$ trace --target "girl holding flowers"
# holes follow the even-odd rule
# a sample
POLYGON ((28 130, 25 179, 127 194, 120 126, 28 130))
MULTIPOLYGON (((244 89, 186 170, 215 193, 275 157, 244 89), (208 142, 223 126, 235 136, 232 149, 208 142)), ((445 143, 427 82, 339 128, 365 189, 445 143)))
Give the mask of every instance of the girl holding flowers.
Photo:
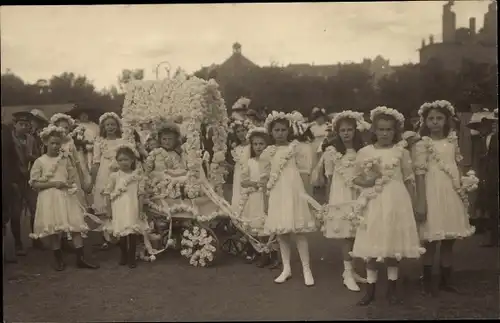
POLYGON ((91 264, 84 259, 83 244, 83 238, 88 229, 84 219, 84 209, 81 205, 76 194, 79 188, 76 184, 78 175, 73 163, 67 155, 60 152, 63 141, 66 137, 67 131, 60 127, 50 125, 39 134, 47 148, 47 152, 35 161, 31 171, 29 183, 35 190, 39 190, 33 232, 30 237, 34 239, 46 238, 52 248, 56 262, 55 269, 60 272, 65 269, 61 247, 62 234, 66 234, 68 239, 73 241, 77 257, 77 267, 95 269, 99 267, 91 264))
POLYGON ((235 145, 231 152, 231 156, 234 162, 233 183, 232 196, 231 200, 231 204, 234 210, 238 209, 240 199, 241 191, 241 172, 242 166, 248 161, 250 153, 250 148, 248 141, 246 137, 248 130, 252 127, 251 123, 247 120, 233 120, 229 126, 230 131, 234 136, 234 141, 235 145))
POLYGON ((404 148, 405 142, 400 140, 400 136, 403 129, 404 116, 396 110, 385 107, 378 107, 371 111, 371 115, 374 143, 359 150, 356 157, 353 183, 363 188, 354 207, 351 220, 360 221, 356 235, 352 253, 352 257, 363 258, 367 261, 367 286, 366 293, 357 305, 364 306, 369 304, 375 299, 375 289, 377 278, 376 261, 385 261, 387 266, 388 284, 387 296, 391 304, 399 303, 396 293, 396 284, 398 277, 398 263, 403 258, 418 258, 425 250, 421 248, 412 204, 415 199, 414 176, 409 152, 404 148))
POLYGON ((148 224, 143 212, 144 196, 144 183, 141 171, 137 166, 139 154, 132 144, 117 146, 116 158, 119 168, 117 172, 110 174, 106 188, 103 193, 106 197, 108 214, 111 219, 110 231, 115 237, 119 237, 120 243, 121 255, 119 265, 127 265, 131 268, 136 268, 136 247, 138 238, 148 231, 148 224))
POLYGON ((328 179, 329 195, 328 212, 325 216, 324 223, 322 230, 326 238, 342 239, 342 254, 344 261, 343 283, 350 291, 360 291, 359 287, 356 282, 351 258, 350 254, 352 250, 357 227, 353 222, 349 221, 346 217, 352 210, 352 204, 357 198, 359 194, 359 189, 353 184, 354 174, 354 165, 357 153, 364 145, 360 132, 366 129, 366 123, 363 119, 362 113, 354 112, 350 110, 346 110, 336 115, 332 122, 332 128, 336 136, 333 141, 333 145, 328 147, 324 154, 324 164, 326 174, 328 179))
POLYGON ((107 211, 106 201, 102 194, 111 173, 117 170, 117 167, 115 159, 117 146, 118 147, 128 142, 122 138, 122 130, 121 121, 118 115, 112 112, 109 112, 102 115, 99 119, 99 134, 94 143, 92 174, 92 181, 94 189, 93 196, 93 208, 96 214, 104 217, 103 229, 105 241, 102 246, 102 249, 107 249, 110 239, 106 229, 109 225, 109 218, 106 217, 107 211))
POLYGON ((272 145, 268 146, 260 158, 264 161, 262 179, 268 195, 268 210, 264 228, 265 234, 277 234, 283 263, 283 272, 275 279, 275 283, 283 283, 292 276, 290 261, 291 252, 289 240, 290 234, 294 235, 302 264, 305 284, 309 286, 315 285, 310 266, 309 251, 307 239, 303 233, 316 231, 316 222, 309 208, 305 186, 309 183, 310 165, 307 161, 307 153, 299 148, 299 141, 293 140, 292 123, 290 116, 280 112, 273 111, 266 119, 265 127, 271 135, 272 145))
POLYGON ((61 148, 62 153, 67 157, 69 161, 75 169, 77 173, 76 184, 80 189, 77 193, 81 205, 87 208, 87 203, 84 191, 85 192, 90 192, 91 188, 91 180, 87 164, 79 158, 79 154, 75 145, 74 137, 78 137, 77 134, 80 131, 78 127, 72 131, 71 130, 75 125, 74 119, 68 115, 60 113, 55 113, 50 120, 50 124, 51 124, 64 129, 65 133, 61 148))
POLYGON ((422 126, 420 132, 422 140, 416 143, 414 165, 415 169, 418 201, 416 205, 416 213, 421 223, 420 228, 420 235, 425 244, 427 252, 423 259, 423 294, 434 294, 432 287, 432 271, 437 243, 440 242, 440 289, 445 291, 456 292, 450 281, 452 265, 452 250, 455 240, 469 236, 474 233, 474 228, 469 224, 467 191, 471 191, 463 182, 458 165, 462 158, 460 153, 456 134, 450 129, 449 121, 455 114, 453 106, 447 101, 442 100, 423 104, 419 110, 422 126))
MULTIPOLYGON (((250 129, 247 135, 247 139, 250 144, 250 158, 242 165, 241 184, 241 196, 239 204, 240 216, 243 222, 247 223, 251 233, 258 237, 264 243, 265 237, 262 231, 264 222, 266 217, 265 211, 267 198, 263 192, 263 188, 264 184, 261 180, 261 164, 260 159, 261 153, 268 147, 269 137, 266 128, 258 127, 250 129)), ((247 261, 253 261, 258 254, 259 258, 256 266, 263 268, 268 265, 276 266, 278 259, 277 250, 272 250, 270 254, 263 252, 259 254, 249 243, 247 250, 247 261)))

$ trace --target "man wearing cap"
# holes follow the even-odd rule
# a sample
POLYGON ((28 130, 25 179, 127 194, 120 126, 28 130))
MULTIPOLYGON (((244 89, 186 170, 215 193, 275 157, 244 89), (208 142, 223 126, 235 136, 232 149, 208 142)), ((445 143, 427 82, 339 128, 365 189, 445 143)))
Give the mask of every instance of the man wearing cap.
POLYGON ((14 184, 16 192, 12 194, 12 207, 16 210, 11 212, 11 229, 15 240, 16 254, 22 256, 26 254, 22 241, 21 232, 21 212, 24 206, 29 210, 31 217, 31 229, 33 229, 35 211, 36 209, 36 194, 28 185, 30 168, 33 162, 38 158, 37 154, 36 139, 30 134, 31 124, 34 116, 28 112, 18 112, 13 114, 14 122, 12 130, 7 134, 4 143, 11 148, 12 154, 8 155, 12 163, 8 171, 17 172, 21 175, 14 180, 14 184))

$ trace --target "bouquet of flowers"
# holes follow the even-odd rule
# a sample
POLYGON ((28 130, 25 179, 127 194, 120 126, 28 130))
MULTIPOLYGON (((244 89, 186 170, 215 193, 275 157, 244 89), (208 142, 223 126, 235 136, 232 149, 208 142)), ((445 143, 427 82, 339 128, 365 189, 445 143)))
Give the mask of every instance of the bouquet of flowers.
POLYGON ((183 233, 183 237, 181 241, 181 244, 183 248, 181 251, 181 255, 182 255, 190 260, 190 264, 194 266, 200 266, 205 267, 214 261, 215 257, 216 248, 215 246, 216 242, 214 238, 208 234, 206 230, 197 226, 194 226, 190 229, 186 229, 183 233))
POLYGON ((93 147, 93 143, 85 138, 85 129, 82 125, 78 125, 70 134, 70 135, 74 142, 76 149, 85 153, 92 151, 93 147))
POLYGON ((469 193, 474 191, 478 188, 479 180, 476 176, 474 171, 470 170, 465 176, 462 176, 461 180, 462 184, 462 188, 465 192, 469 193))

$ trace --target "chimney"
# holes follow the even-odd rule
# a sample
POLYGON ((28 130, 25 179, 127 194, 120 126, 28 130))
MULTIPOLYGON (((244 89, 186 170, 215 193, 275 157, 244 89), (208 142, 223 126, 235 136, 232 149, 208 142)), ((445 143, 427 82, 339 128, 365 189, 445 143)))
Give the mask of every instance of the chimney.
POLYGON ((469 19, 469 23, 470 35, 474 36, 476 33, 476 18, 472 17, 470 18, 469 19))

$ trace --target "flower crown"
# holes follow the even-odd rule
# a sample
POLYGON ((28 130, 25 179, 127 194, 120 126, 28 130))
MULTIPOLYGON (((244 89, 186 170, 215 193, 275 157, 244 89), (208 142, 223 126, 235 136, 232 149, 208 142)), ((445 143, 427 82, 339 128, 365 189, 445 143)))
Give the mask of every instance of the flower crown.
POLYGON ((277 120, 284 120, 288 121, 289 126, 291 126, 293 120, 290 114, 286 114, 283 112, 272 111, 271 114, 268 115, 265 121, 264 126, 269 132, 269 129, 272 123, 277 120))
POLYGON ((375 118, 379 115, 383 114, 393 116, 396 120, 398 124, 398 127, 402 129, 404 127, 404 123, 405 119, 403 115, 395 109, 389 108, 385 106, 380 106, 370 111, 370 120, 373 122, 375 118))
POLYGON ((290 115, 290 117, 293 121, 300 122, 305 120, 304 116, 299 112, 297 111, 293 111, 290 115))
POLYGON ((353 119, 357 122, 356 123, 357 130, 362 131, 367 130, 370 128, 370 124, 364 120, 364 118, 363 113, 350 110, 346 110, 339 113, 335 114, 331 124, 332 131, 335 132, 335 129, 337 124, 340 120, 348 118, 353 119))
POLYGON ((66 114, 60 113, 56 113, 51 117, 49 122, 52 124, 54 124, 59 121, 62 120, 64 120, 68 122, 71 128, 75 123, 75 120, 70 116, 66 114))
POLYGON ((266 128, 262 127, 253 127, 248 131, 246 136, 247 140, 250 140, 252 136, 256 135, 257 134, 263 134, 268 135, 268 132, 266 128))
POLYGON ((65 135, 65 129, 61 127, 55 126, 54 124, 50 124, 42 130, 39 135, 43 142, 44 142, 49 138, 51 134, 56 133, 62 137, 65 135))
POLYGON ((107 112, 100 116, 99 121, 99 125, 101 125, 106 119, 111 118, 115 119, 115 120, 121 128, 122 124, 121 123, 121 119, 116 113, 112 112, 107 112))
POLYGON ((439 108, 448 110, 451 116, 455 116, 455 110, 453 106, 449 101, 443 100, 437 100, 431 103, 427 102, 421 105, 421 106, 418 111, 418 115, 420 116, 420 121, 422 125, 424 123, 423 116, 427 110, 434 108, 439 108))
POLYGON ((236 127, 241 126, 248 130, 253 127, 253 125, 251 121, 247 119, 242 120, 236 119, 235 119, 231 121, 229 125, 229 129, 228 129, 230 133, 234 133, 236 127))
POLYGON ((232 110, 247 109, 251 102, 251 100, 245 97, 240 97, 234 104, 233 103, 232 110))
POLYGON ((132 151, 136 158, 139 158, 140 156, 134 145, 133 145, 130 143, 122 143, 116 147, 116 151, 117 151, 122 148, 130 149, 132 151))
POLYGON ((160 124, 156 127, 156 129, 152 134, 158 138, 160 133, 163 132, 173 132, 179 135, 180 136, 182 135, 181 132, 180 128, 176 123, 169 121, 164 122, 160 124))

